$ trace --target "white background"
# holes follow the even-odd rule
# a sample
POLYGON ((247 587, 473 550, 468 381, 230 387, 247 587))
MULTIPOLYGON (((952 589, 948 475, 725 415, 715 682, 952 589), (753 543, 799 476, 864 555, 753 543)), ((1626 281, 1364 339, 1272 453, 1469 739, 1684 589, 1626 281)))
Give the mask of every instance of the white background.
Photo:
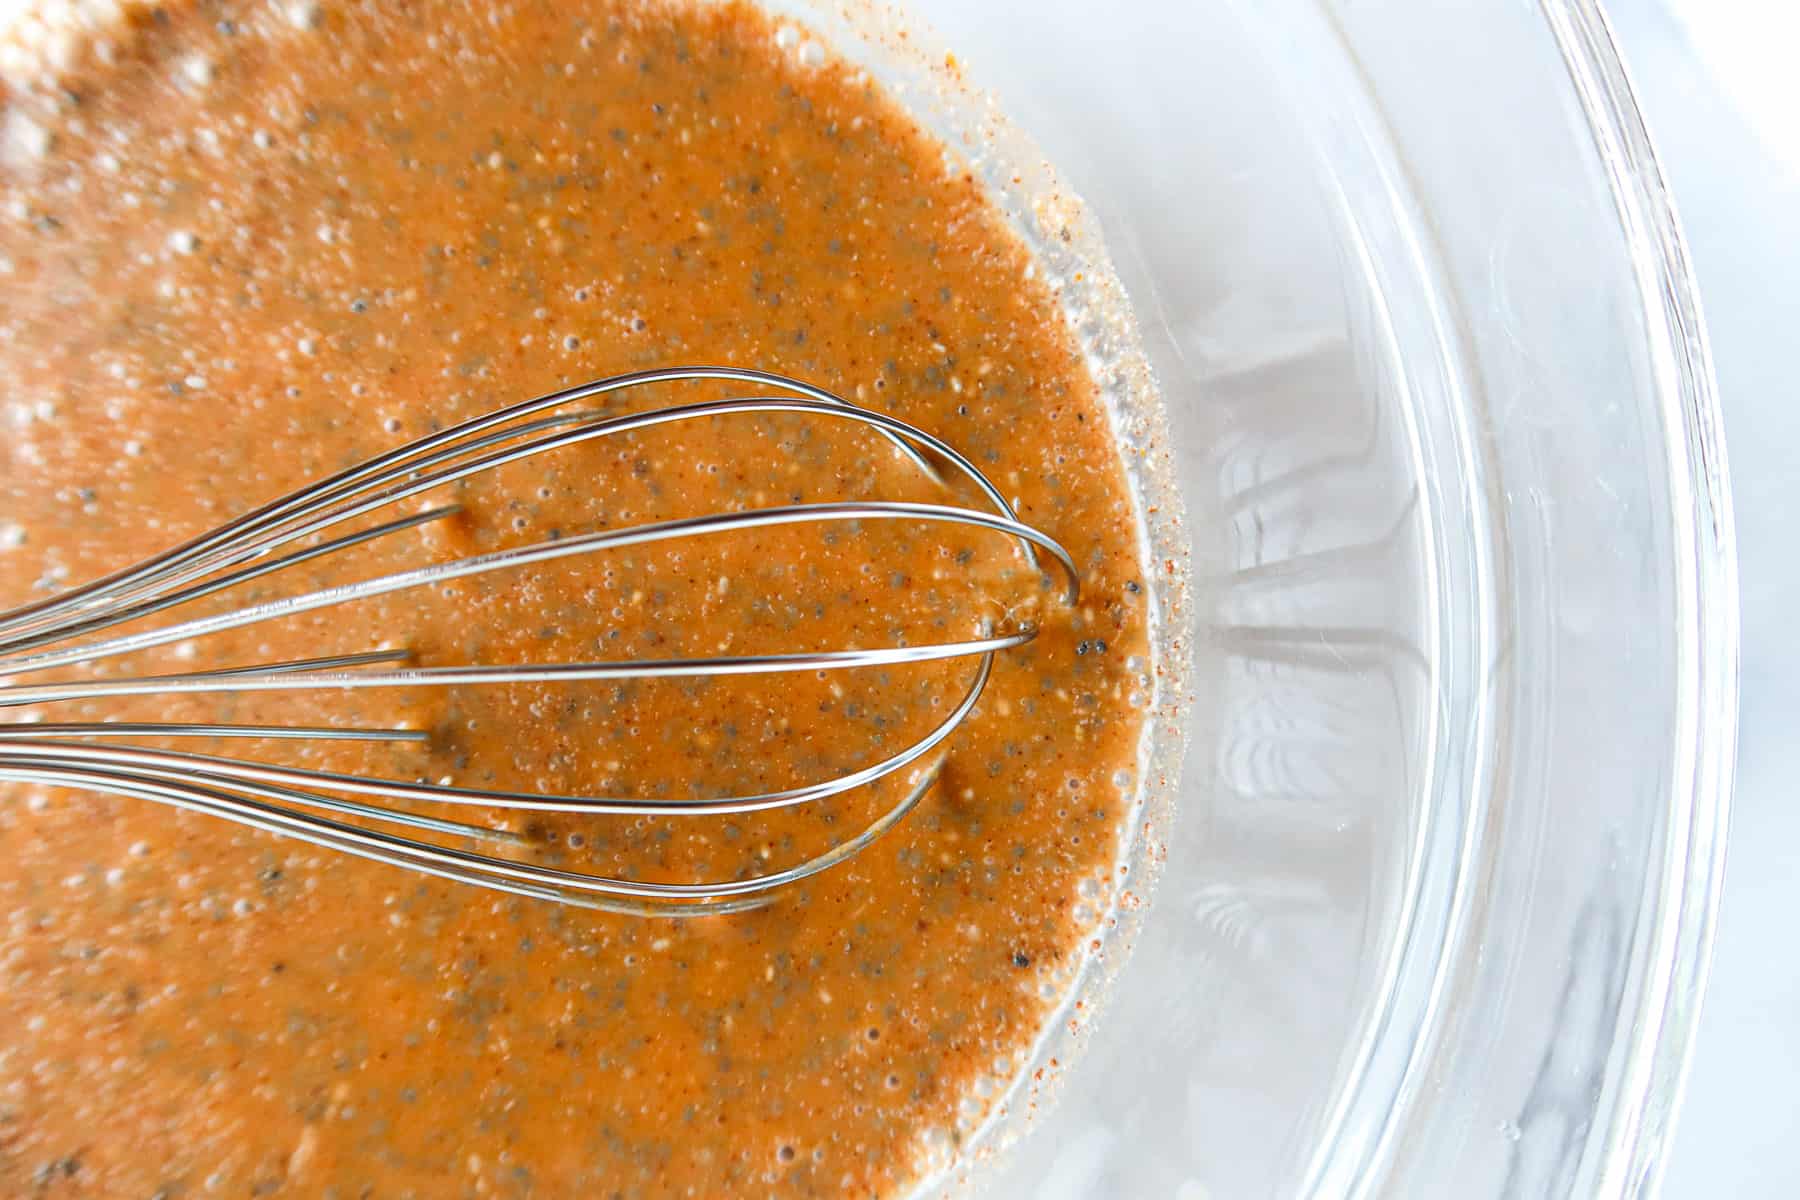
POLYGON ((1791 359, 1800 342, 1800 6, 1791 0, 1611 0, 1610 10, 1674 190, 1693 254, 1717 361, 1733 482, 1743 587, 1742 731, 1725 892, 1712 981, 1703 1012, 1687 1097, 1668 1162, 1664 1193, 1668 1200, 1756 1200, 1800 1197, 1800 849, 1800 810, 1788 778, 1800 762, 1800 624, 1792 610, 1800 577, 1800 530, 1790 521, 1794 447, 1800 440, 1800 387, 1791 359))

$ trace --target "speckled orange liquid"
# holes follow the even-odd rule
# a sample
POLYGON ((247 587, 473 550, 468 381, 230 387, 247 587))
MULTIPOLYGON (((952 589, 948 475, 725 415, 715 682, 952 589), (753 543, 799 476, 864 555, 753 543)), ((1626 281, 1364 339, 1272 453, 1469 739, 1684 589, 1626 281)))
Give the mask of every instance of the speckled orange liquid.
MULTIPOLYGON (((592 912, 467 889, 129 800, 14 785, 0 791, 0 1195, 52 1197, 891 1196, 918 1178, 922 1144, 969 1128, 980 1084, 1013 1071, 1054 1005, 1056 970, 1079 954, 1078 888, 1112 868, 1143 721, 1132 695, 1146 638, 1135 525, 1107 420, 1051 299, 980 190, 854 67, 796 51, 752 8, 617 0, 479 5, 426 1, 333 5, 169 4, 76 43, 58 75, 8 81, 0 173, 0 606, 20 603, 127 562, 397 441, 559 385, 648 365, 717 361, 791 373, 923 426, 960 447, 1080 562, 1084 600, 1072 609, 999 538, 933 529, 783 530, 650 549, 331 610, 111 663, 135 672, 309 656, 404 641, 425 662, 514 662, 838 647, 972 634, 983 620, 1035 620, 1042 636, 1004 659, 920 810, 869 852, 756 913, 676 923, 592 912)), ((61 707, 54 716, 408 724, 432 731, 430 747, 252 747, 284 762, 480 786, 678 796, 812 780, 904 746, 961 694, 967 663, 764 680, 240 697, 61 707)), ((461 489, 458 519, 310 567, 294 587, 659 516, 853 495, 943 497, 867 434, 777 418, 743 417, 584 445, 461 489)), ((756 819, 560 819, 522 824, 542 861, 646 878, 729 878, 817 854, 882 810, 882 795, 854 795, 756 819)))

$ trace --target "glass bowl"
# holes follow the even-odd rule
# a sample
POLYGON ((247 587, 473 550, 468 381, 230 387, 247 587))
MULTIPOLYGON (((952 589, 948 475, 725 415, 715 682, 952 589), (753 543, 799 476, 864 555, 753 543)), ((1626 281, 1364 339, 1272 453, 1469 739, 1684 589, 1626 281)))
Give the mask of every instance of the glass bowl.
POLYGON ((1143 514, 1157 618, 1141 808, 1117 880, 1091 896, 1097 937, 1060 1013, 1016 1084, 996 1097, 923 1189, 1004 1197, 1623 1197, 1654 1191, 1705 979, 1722 867, 1736 723, 1736 585, 1725 461, 1706 341, 1679 226, 1624 69, 1596 0, 1453 0, 1425 5, 1342 0, 1038 0, 1030 5, 912 0, 922 20, 856 0, 769 0, 801 27, 864 63, 947 142, 947 169, 979 172, 1049 273, 1116 411, 1143 514))
POLYGON ((1030 1072, 930 1187, 1011 1197, 1624 1196, 1651 1192, 1678 1100, 1706 969, 1722 865, 1736 719, 1736 593, 1725 463, 1706 343, 1678 222, 1603 14, 1592 0, 1398 5, 1341 0, 1228 0, 1112 5, 1042 0, 1024 21, 1011 5, 915 0, 926 27, 890 10, 797 0, 776 6, 873 69, 990 184, 1065 285, 1064 304, 1123 410, 1132 410, 1146 359, 1166 412, 1124 419, 1161 580, 1159 722, 1139 835, 1092 962, 1030 1072), (1135 310, 1140 341, 1105 316, 1115 270, 1135 310))

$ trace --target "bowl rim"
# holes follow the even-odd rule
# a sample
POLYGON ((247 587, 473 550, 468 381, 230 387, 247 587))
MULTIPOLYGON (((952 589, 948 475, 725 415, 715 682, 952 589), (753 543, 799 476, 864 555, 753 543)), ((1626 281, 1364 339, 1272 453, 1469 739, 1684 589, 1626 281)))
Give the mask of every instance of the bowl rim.
MULTIPOLYGON (((1635 916, 1632 943, 1609 1032, 1594 1051, 1604 1087, 1594 1096, 1574 1152, 1585 1194, 1611 1198, 1655 1193, 1682 1099, 1711 958, 1725 864, 1738 723, 1739 619, 1735 540, 1719 397, 1696 279, 1673 196, 1602 0, 1536 0, 1537 18, 1562 66, 1575 107, 1575 136, 1585 136, 1604 184, 1635 299, 1629 302, 1647 372, 1642 402, 1661 428, 1648 450, 1663 472, 1671 615, 1670 734, 1653 828, 1656 834, 1637 896, 1620 896, 1635 916)), ((1362 1029, 1333 1088, 1297 1191, 1312 1198, 1380 1194, 1421 1098, 1423 1064, 1441 1055, 1443 991, 1460 972, 1454 946, 1468 935, 1469 880, 1460 868, 1425 889, 1409 874, 1402 925, 1383 970, 1379 1001, 1358 1019, 1362 1029)), ((1428 841, 1458 840, 1465 864, 1479 840, 1485 802, 1478 788, 1428 815, 1428 841)), ((1333 0, 1302 0, 1280 34, 1333 40, 1357 63, 1333 0)), ((1393 148, 1378 138, 1359 142, 1375 176, 1397 172, 1393 148)), ((1469 582, 1480 595, 1492 589, 1478 546, 1469 582)), ((1494 618, 1482 602, 1478 612, 1453 614, 1477 634, 1494 618)), ((1354 64, 1344 79, 1362 101, 1365 78, 1354 64)), ((1427 254, 1419 280, 1429 290, 1440 266, 1427 254)), ((1407 201, 1389 189, 1371 202, 1375 210, 1407 201)), ((1449 442, 1461 447, 1467 431, 1452 430, 1449 442)))
POLYGON ((1659 1182, 1692 1060, 1693 1037, 1710 968, 1725 863, 1738 727, 1739 635, 1738 571, 1727 458, 1717 384, 1698 286, 1677 206, 1603 0, 1539 0, 1539 8, 1560 51, 1603 167, 1626 239, 1640 296, 1656 402, 1664 419, 1671 495, 1677 611, 1676 732, 1661 870, 1643 898, 1641 913, 1649 932, 1632 1003, 1621 1015, 1617 1099, 1591 1136, 1597 1196, 1651 1195, 1659 1182))

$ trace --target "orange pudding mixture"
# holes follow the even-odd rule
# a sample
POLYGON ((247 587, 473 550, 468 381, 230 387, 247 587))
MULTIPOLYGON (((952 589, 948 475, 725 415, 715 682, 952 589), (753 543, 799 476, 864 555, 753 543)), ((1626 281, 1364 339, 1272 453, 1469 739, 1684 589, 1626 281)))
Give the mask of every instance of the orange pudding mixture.
MULTIPOLYGON (((56 76, 10 83, 0 113, 0 424, 0 608, 126 563, 398 441, 564 384, 646 366, 713 361, 786 372, 921 425, 964 451, 1080 563, 1084 598, 1074 609, 1002 537, 939 527, 792 528, 624 551, 349 606, 104 663, 111 673, 186 670, 407 644, 423 663, 555 661, 869 646, 975 637, 985 621, 1038 623, 1039 640, 1006 655, 919 810, 865 854, 748 914, 669 922, 497 896, 132 800, 0 784, 0 1195, 57 1197, 892 1196, 918 1177, 927 1147, 968 1130, 988 1089, 1022 1065, 1089 933, 1079 898, 1114 868, 1140 741, 1146 626, 1135 520, 1107 417, 1054 301, 979 186, 856 68, 797 45, 751 7, 620 1, 310 4, 211 4, 142 9, 72 47, 56 76)), ((890 755, 940 719, 971 678, 964 662, 744 680, 210 697, 44 706, 43 717, 407 725, 432 731, 428 746, 182 744, 182 748, 481 787, 676 797, 791 785, 890 755)), ((688 513, 847 497, 949 499, 867 431, 806 418, 733 417, 583 445, 455 489, 462 515, 254 585, 242 600, 548 537, 688 513)), ((786 866, 849 836, 894 800, 880 788, 759 818, 490 818, 529 835, 543 863, 649 879, 727 879, 786 866)), ((721 394, 703 388, 617 397, 620 408, 721 394)))

